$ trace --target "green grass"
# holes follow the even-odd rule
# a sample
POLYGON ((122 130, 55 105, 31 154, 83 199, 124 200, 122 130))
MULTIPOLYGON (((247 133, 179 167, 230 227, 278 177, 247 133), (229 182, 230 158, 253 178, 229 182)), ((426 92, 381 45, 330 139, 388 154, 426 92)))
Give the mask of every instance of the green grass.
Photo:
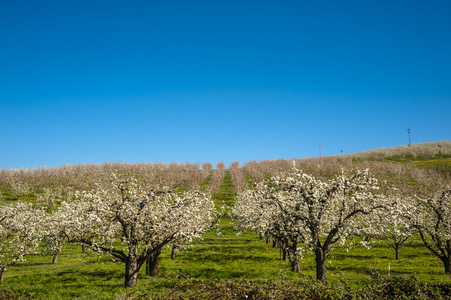
POLYGON ((209 175, 200 183, 199 188, 201 192, 207 192, 209 184, 210 184, 213 173, 213 171, 210 171, 209 175))
POLYGON ((219 201, 229 206, 233 206, 235 197, 235 192, 232 181, 230 176, 229 169, 225 170, 224 180, 214 198, 215 201, 219 201))
POLYGON ((425 160, 419 160, 411 161, 410 164, 414 166, 424 168, 436 170, 448 178, 451 177, 451 158, 439 158, 441 159, 425 160))
POLYGON ((451 156, 448 154, 436 154, 432 156, 417 156, 407 154, 403 155, 398 155, 390 157, 383 159, 372 158, 371 160, 381 161, 388 162, 393 162, 410 164, 410 165, 422 168, 431 169, 435 170, 442 174, 447 178, 451 177, 451 156))
MULTIPOLYGON (((2 193, 4 200, 11 201, 15 201, 19 200, 19 197, 17 195, 11 194, 10 190, 4 185, 5 186, 1 186, 0 191, 2 193)), ((20 197, 20 200, 25 201, 36 201, 37 198, 34 192, 30 191, 29 193, 20 197)))
POLYGON ((18 294, 25 294, 27 298, 48 299, 73 299, 77 297, 86 296, 90 299, 108 299, 115 295, 113 292, 120 292, 124 290, 123 284, 124 268, 123 264, 113 262, 108 256, 101 257, 94 253, 83 254, 81 250, 81 246, 66 246, 60 254, 58 265, 51 265, 52 255, 30 255, 26 256, 27 261, 19 263, 6 272, 4 281, 0 286, 9 289, 18 294))
MULTIPOLYGON (((220 231, 223 236, 217 235, 216 230, 206 233, 203 240, 197 242, 185 252, 179 253, 175 261, 171 260, 170 249, 164 249, 160 258, 160 274, 154 278, 146 276, 143 267, 140 272, 137 289, 142 293, 158 296, 173 288, 183 278, 196 278, 206 283, 228 280, 249 280, 266 283, 279 279, 295 281, 301 278, 311 278, 312 283, 315 276, 314 256, 309 252, 301 262, 301 274, 292 273, 288 262, 280 260, 280 252, 264 242, 254 233, 237 234, 233 229, 233 225, 228 217, 220 220, 220 231)), ((83 254, 80 246, 66 246, 61 253, 58 265, 51 265, 51 255, 29 255, 26 262, 22 262, 7 271, 2 287, 18 294, 25 294, 27 298, 48 299, 113 299, 115 294, 123 295, 127 290, 123 288, 125 264, 114 261, 108 256, 101 257, 94 253, 83 254)), ((449 276, 445 275, 441 262, 426 249, 419 240, 413 240, 411 244, 401 248, 401 260, 395 261, 395 252, 384 243, 373 243, 370 250, 357 245, 348 252, 340 248, 333 249, 328 260, 328 280, 331 285, 347 282, 351 287, 358 288, 369 284, 373 281, 370 269, 376 269, 380 277, 388 277, 388 266, 390 262, 391 276, 407 278, 413 275, 419 279, 430 283, 451 282, 449 276)))
POLYGON ((419 156, 409 155, 405 155, 393 156, 386 159, 386 160, 391 161, 405 162, 416 161, 422 161, 435 160, 450 159, 451 157, 450 155, 445 155, 439 154, 431 156, 419 156))
POLYGON ((186 179, 186 181, 184 183, 178 186, 174 189, 174 193, 179 194, 180 194, 186 191, 189 183, 186 179))

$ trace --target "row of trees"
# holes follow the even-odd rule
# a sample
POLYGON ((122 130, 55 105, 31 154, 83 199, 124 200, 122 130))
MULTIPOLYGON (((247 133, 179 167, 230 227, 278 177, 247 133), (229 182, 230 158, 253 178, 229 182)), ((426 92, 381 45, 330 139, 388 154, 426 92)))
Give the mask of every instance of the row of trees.
POLYGON ((293 166, 291 172, 282 174, 260 182, 254 188, 239 194, 232 213, 238 230, 253 230, 263 236, 269 236, 281 243, 289 258, 293 271, 300 272, 299 259, 304 251, 314 252, 316 264, 316 278, 323 282, 327 282, 326 258, 336 245, 348 247, 352 245, 356 236, 363 237, 362 243, 366 246, 365 239, 376 237, 388 239, 399 257, 399 248, 415 232, 420 235, 426 247, 443 262, 446 273, 451 275, 451 191, 447 189, 439 194, 425 198, 401 196, 396 196, 396 191, 392 194, 380 193, 378 180, 366 170, 348 173, 343 171, 331 179, 323 180, 307 174, 293 166))
POLYGON ((30 193, 41 194, 47 189, 53 189, 63 187, 67 190, 89 190, 94 188, 97 182, 108 178, 110 172, 132 173, 146 184, 152 186, 163 185, 173 189, 181 185, 186 184, 186 189, 193 190, 197 189, 199 184, 210 174, 213 166, 209 163, 202 163, 202 169, 200 164, 186 163, 179 164, 175 163, 141 163, 137 164, 119 163, 105 163, 103 164, 90 164, 68 165, 52 168, 45 167, 33 169, 0 169, 0 185, 7 186, 11 194, 21 197, 30 193))
POLYGON ((55 211, 48 213, 45 208, 21 202, 11 205, 0 205, 0 272, 2 280, 6 271, 17 262, 23 260, 24 255, 35 250, 42 241, 46 241, 46 245, 53 253, 53 263, 57 262, 59 252, 65 242, 85 244, 97 251, 108 253, 125 264, 125 287, 131 287, 136 285, 139 270, 147 261, 152 267, 157 267, 158 256, 165 245, 188 246, 212 226, 216 219, 214 204, 206 195, 197 191, 174 193, 165 187, 158 189, 150 189, 132 176, 112 173, 109 180, 98 183, 95 188, 89 191, 77 191, 72 201, 63 201, 55 211))

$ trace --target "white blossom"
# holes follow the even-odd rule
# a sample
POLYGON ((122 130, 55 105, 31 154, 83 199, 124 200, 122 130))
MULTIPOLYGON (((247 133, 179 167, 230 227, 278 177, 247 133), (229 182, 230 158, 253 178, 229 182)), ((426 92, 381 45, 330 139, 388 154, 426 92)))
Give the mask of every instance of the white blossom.
POLYGON ((301 242, 317 255, 317 279, 325 281, 325 259, 335 244, 345 245, 347 241, 360 227, 359 216, 370 214, 376 209, 381 207, 386 198, 373 194, 377 187, 377 179, 371 176, 368 170, 357 171, 349 176, 343 172, 333 179, 326 181, 319 180, 293 167, 291 174, 282 174, 273 177, 269 180, 257 184, 254 190, 249 190, 239 194, 233 211, 233 215, 238 229, 255 231, 261 234, 274 236, 292 245, 292 253, 296 253, 296 242, 301 242))

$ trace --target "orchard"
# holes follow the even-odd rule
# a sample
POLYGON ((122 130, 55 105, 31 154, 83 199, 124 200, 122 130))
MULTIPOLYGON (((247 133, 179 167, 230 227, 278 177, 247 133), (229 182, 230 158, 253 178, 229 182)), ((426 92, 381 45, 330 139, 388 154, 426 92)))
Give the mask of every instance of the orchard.
MULTIPOLYGON (((115 264, 122 263, 122 287, 137 288, 139 281, 165 278, 167 260, 160 266, 161 256, 170 251, 171 267, 183 269, 182 263, 193 260, 197 249, 207 252, 212 239, 225 247, 238 243, 239 236, 245 236, 248 242, 259 243, 274 255, 280 248, 280 261, 287 261, 289 276, 302 276, 306 269, 301 266, 312 260, 314 267, 314 280, 326 286, 329 281, 329 269, 336 253, 352 253, 358 248, 372 249, 378 245, 385 245, 395 261, 410 259, 403 256, 403 250, 414 241, 421 241, 421 246, 441 267, 441 272, 451 278, 451 196, 450 175, 444 171, 378 160, 380 152, 370 152, 351 156, 308 159, 250 161, 244 164, 232 162, 227 169, 222 161, 214 167, 210 164, 121 164, 79 165, 28 170, 0 170, 0 279, 5 287, 11 282, 21 282, 13 275, 16 268, 32 268, 27 263, 27 256, 42 260, 41 265, 51 264, 56 268, 61 265, 61 254, 76 246, 83 252, 96 253, 101 257, 108 256, 115 264), (274 248, 264 244, 272 240, 274 248), (145 277, 140 271, 145 265, 145 277)), ((216 253, 208 256, 215 262, 228 259, 216 253)), ((235 273, 244 274, 251 272, 236 266, 235 273)), ((399 157, 400 153, 397 148, 392 156, 399 157)), ((237 257, 250 256, 243 253, 237 257)))

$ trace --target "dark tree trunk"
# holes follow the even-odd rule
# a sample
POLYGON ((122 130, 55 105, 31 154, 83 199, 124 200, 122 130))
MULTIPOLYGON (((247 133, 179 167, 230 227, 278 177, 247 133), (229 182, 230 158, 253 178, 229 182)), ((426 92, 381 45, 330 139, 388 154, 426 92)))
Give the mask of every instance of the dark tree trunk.
POLYGON ((323 251, 321 247, 317 247, 315 251, 316 259, 316 276, 317 280, 322 282, 323 283, 327 283, 327 273, 326 264, 325 262, 326 256, 323 251))
POLYGON ((269 244, 271 240, 271 238, 272 237, 268 236, 266 238, 266 244, 269 244))
POLYGON ((82 244, 82 253, 87 253, 87 245, 83 243, 82 244))
POLYGON ((136 257, 131 255, 129 255, 128 260, 126 264, 125 281, 125 287, 132 287, 136 286, 137 282, 138 274, 139 271, 138 266, 138 261, 136 257))
POLYGON ((451 276, 451 260, 449 256, 445 262, 444 260, 445 272, 445 273, 451 276))
POLYGON ((396 244, 395 246, 396 260, 399 260, 400 258, 399 253, 400 245, 398 245, 396 244))
POLYGON ((2 269, 0 272, 0 281, 3 282, 4 278, 4 277, 6 270, 2 269))
POLYGON ((161 253, 161 249, 159 249, 150 256, 146 262, 146 275, 153 276, 154 276, 158 275, 159 271, 159 256, 161 253))
POLYGON ((445 273, 451 276, 451 240, 447 240, 446 243, 446 251, 448 255, 446 257, 446 254, 441 257, 442 262, 444 263, 445 273))
POLYGON ((138 247, 137 245, 129 245, 129 254, 127 258, 126 264, 125 277, 125 287, 132 287, 136 286, 139 271, 139 267, 137 255, 138 247))
POLYGON ((175 245, 173 245, 171 255, 171 259, 174 261, 176 257, 176 249, 177 249, 175 245))
POLYGON ((139 264, 138 257, 138 244, 137 242, 135 243, 130 243, 128 246, 128 254, 127 259, 125 263, 125 287, 134 287, 138 281, 139 268, 140 269, 141 268, 141 264, 139 264))
POLYGON ((279 248, 280 247, 280 243, 278 239, 273 239, 273 248, 279 248))

